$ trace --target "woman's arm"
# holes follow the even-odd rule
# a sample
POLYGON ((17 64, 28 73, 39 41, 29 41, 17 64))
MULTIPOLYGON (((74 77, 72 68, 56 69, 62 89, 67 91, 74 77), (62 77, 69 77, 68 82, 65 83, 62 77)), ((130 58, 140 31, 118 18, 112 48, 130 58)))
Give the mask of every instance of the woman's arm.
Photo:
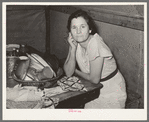
POLYGON ((71 47, 69 47, 69 50, 67 58, 64 64, 64 68, 63 66, 66 76, 70 77, 71 76, 72 76, 75 70, 76 66, 76 50, 71 49, 71 47))
POLYGON ((76 53, 77 45, 78 45, 76 41, 72 38, 71 33, 69 33, 68 41, 70 45, 69 48, 69 52, 66 60, 64 64, 64 68, 63 66, 66 76, 70 77, 71 76, 72 76, 75 70, 76 66, 76 53))
POLYGON ((92 82, 93 83, 98 84, 100 81, 101 75, 103 64, 104 58, 100 57, 97 57, 95 60, 91 61, 90 62, 90 73, 86 74, 88 73, 84 73, 76 69, 75 72, 77 75, 83 78, 92 82))

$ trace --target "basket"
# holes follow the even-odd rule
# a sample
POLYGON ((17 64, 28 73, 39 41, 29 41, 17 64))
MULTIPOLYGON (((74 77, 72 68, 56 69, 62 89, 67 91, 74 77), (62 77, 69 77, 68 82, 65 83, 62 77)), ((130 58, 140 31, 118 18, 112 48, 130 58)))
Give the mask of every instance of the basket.
POLYGON ((48 88, 53 87, 57 85, 57 80, 61 78, 63 76, 63 72, 62 68, 59 67, 58 71, 57 72, 57 77, 47 79, 37 82, 39 81, 30 81, 24 80, 26 81, 18 79, 15 75, 13 71, 12 76, 12 78, 18 82, 20 84, 22 84, 22 86, 37 86, 37 87, 42 89, 43 88, 48 88))

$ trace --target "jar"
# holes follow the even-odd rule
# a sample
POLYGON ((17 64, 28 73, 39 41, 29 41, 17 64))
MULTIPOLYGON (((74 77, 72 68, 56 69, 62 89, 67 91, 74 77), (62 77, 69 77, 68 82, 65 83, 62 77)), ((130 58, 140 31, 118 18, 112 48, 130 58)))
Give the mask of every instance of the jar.
POLYGON ((27 56, 27 53, 26 55, 27 51, 26 45, 22 44, 20 46, 19 52, 19 56, 27 56))

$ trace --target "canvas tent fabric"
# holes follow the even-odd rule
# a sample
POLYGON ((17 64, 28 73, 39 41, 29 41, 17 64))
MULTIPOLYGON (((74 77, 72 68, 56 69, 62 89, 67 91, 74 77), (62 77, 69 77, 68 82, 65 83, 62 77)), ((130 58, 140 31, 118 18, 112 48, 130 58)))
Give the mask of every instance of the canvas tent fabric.
POLYGON ((32 10, 22 9, 19 9, 15 10, 7 10, 6 19, 6 33, 7 31, 6 40, 6 44, 10 44, 11 43, 16 44, 14 43, 21 44, 27 44, 33 47, 42 52, 45 52, 46 34, 46 23, 45 12, 44 8, 43 10, 30 9, 32 10))

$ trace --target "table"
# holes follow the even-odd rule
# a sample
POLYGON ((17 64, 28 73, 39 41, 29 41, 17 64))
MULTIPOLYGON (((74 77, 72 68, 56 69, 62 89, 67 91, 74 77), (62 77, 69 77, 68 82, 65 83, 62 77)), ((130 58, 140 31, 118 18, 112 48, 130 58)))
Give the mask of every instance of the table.
MULTIPOLYGON (((67 92, 57 95, 56 95, 53 97, 59 98, 59 104, 55 107, 58 108, 83 108, 85 103, 86 103, 97 98, 98 98, 98 97, 100 93, 100 89, 103 87, 101 83, 97 84, 94 84, 79 77, 82 82, 87 89, 89 91, 85 92, 80 91, 74 92, 67 92)), ((14 86, 19 83, 17 82, 13 79, 7 79, 7 87, 12 87, 14 86)), ((29 46, 27 47, 30 52, 38 54, 38 55, 42 56, 45 54, 43 54, 34 48, 29 46)), ((60 62, 60 64, 62 67, 66 59, 61 59, 60 62)))
POLYGON ((86 103, 97 98, 98 98, 98 97, 100 93, 100 89, 103 87, 102 84, 98 83, 100 84, 94 84, 81 78, 80 78, 82 82, 87 89, 89 91, 85 92, 81 91, 73 92, 69 92, 71 91, 64 93, 63 93, 59 95, 57 95, 53 96, 59 98, 60 103, 58 105, 56 108, 83 108, 85 103, 86 103))
MULTIPOLYGON (((74 91, 76 92, 71 91, 65 92, 54 96, 52 97, 59 98, 59 103, 56 107, 56 109, 63 108, 67 109, 68 108, 83 108, 85 103, 86 103, 97 98, 98 98, 98 97, 100 94, 100 89, 103 87, 101 83, 97 84, 94 84, 90 82, 85 80, 82 78, 80 78, 80 79, 88 91, 87 92, 83 91, 74 91)), ((17 84, 19 84, 13 79, 7 79, 7 87, 12 87, 16 85, 17 84)))

